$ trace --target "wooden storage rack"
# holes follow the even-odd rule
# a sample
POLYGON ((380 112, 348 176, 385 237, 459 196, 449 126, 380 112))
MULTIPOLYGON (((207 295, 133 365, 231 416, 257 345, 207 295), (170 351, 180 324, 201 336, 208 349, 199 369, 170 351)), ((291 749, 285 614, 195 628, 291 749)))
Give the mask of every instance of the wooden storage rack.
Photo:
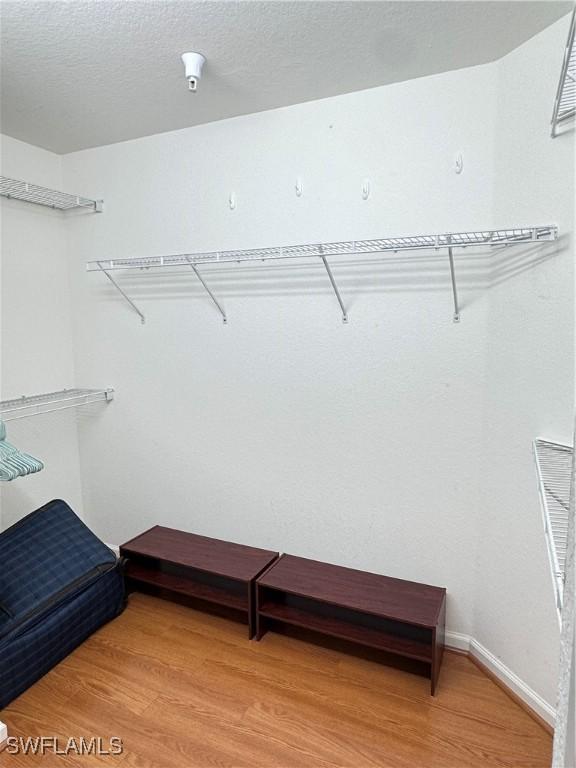
POLYGON ((276 623, 291 625, 424 663, 429 668, 432 695, 436 690, 444 646, 445 609, 446 591, 442 588, 387 577, 284 554, 256 581, 256 637, 259 641, 267 630, 276 623))
POLYGON ((207 603, 232 609, 239 617, 248 623, 250 639, 255 634, 255 578, 277 559, 278 553, 237 544, 160 526, 154 527, 124 544, 120 548, 120 555, 127 558, 126 575, 128 589, 149 592, 164 595, 180 595, 207 603))

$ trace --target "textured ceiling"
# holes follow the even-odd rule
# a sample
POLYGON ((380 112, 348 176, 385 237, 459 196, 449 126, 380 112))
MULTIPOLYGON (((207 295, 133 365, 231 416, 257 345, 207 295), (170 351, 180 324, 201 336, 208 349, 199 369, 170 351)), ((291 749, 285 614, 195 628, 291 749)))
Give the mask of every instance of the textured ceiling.
POLYGON ((496 60, 571 10, 571 2, 474 2, 392 2, 277 0, 235 2, 183 0, 76 0, 72 2, 23 0, 2 0, 0 7, 2 26, 1 76, 2 96, 2 132, 22 140, 61 153, 168 131, 229 117, 354 91, 496 60), (180 53, 197 49, 209 59, 197 94, 188 93, 180 53))

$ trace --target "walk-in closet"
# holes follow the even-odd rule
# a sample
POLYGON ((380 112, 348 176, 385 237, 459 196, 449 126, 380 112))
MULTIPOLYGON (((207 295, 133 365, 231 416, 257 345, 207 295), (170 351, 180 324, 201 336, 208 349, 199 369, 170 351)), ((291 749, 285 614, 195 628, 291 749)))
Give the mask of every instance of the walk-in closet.
POLYGON ((576 768, 574 519, 576 10, 562 0, 0 0, 0 764, 172 768, 576 768))

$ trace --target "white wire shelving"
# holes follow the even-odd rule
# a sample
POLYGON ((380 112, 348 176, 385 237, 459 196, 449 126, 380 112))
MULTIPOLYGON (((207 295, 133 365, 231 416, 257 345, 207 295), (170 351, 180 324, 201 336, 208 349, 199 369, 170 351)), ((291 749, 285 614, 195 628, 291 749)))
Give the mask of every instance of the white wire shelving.
POLYGON ((556 606, 560 616, 562 608, 567 549, 573 453, 573 447, 541 439, 536 439, 533 445, 537 471, 544 527, 555 590, 556 606))
POLYGON ((78 388, 52 392, 0 401, 0 419, 6 422, 81 406, 89 405, 94 403, 111 401, 114 397, 114 388, 96 389, 84 389, 78 388))
POLYGON ((396 253, 407 251, 436 250, 446 249, 450 268, 454 306, 454 322, 460 321, 460 314, 453 254, 454 249, 459 248, 529 245, 556 240, 558 235, 557 227, 553 225, 531 227, 436 234, 325 243, 317 243, 256 249, 179 254, 153 257, 92 260, 86 264, 87 271, 103 273, 140 317, 141 322, 145 322, 145 316, 110 273, 114 271, 135 270, 145 271, 173 267, 190 267, 198 277, 226 324, 227 315, 199 272, 199 267, 210 265, 253 262, 267 263, 279 260, 294 259, 319 259, 324 266, 342 313, 343 323, 348 321, 347 312, 327 257, 348 255, 396 253))
POLYGON ((566 122, 574 118, 576 114, 576 48, 575 44, 576 30, 576 6, 572 18, 562 66, 560 78, 555 100, 552 119, 552 128, 551 133, 553 138, 558 135, 558 128, 566 122))
POLYGON ((96 212, 103 212, 103 201, 88 198, 58 191, 0 175, 0 195, 10 199, 18 200, 64 211, 74 209, 86 209, 96 212))

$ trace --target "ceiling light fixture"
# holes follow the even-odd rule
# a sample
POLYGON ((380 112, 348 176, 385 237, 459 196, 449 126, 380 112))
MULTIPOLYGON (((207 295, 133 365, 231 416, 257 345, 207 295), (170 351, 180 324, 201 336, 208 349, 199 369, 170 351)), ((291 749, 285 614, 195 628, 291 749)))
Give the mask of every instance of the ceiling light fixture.
POLYGON ((202 74, 202 69, 206 60, 202 54, 195 52, 189 52, 182 54, 182 60, 185 66, 185 75, 188 81, 188 87, 191 92, 196 92, 198 82, 202 74))

